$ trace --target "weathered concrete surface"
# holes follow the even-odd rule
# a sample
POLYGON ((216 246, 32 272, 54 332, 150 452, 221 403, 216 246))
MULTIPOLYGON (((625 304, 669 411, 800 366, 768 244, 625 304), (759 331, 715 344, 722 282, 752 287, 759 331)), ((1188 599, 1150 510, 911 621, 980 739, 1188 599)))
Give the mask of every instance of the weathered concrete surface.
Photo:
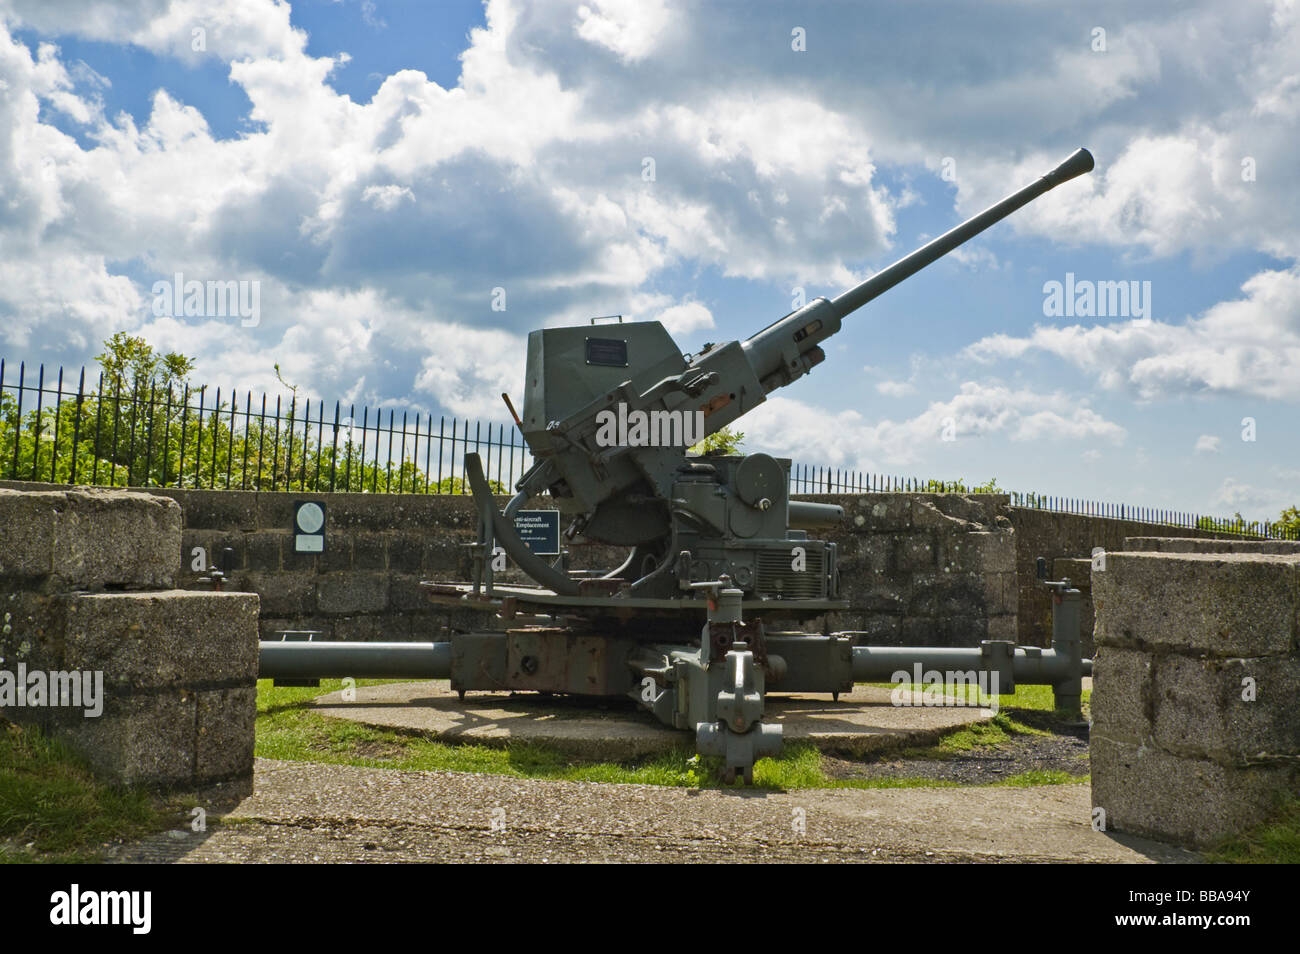
POLYGON ((1093 802, 1112 828, 1203 847, 1268 819, 1280 796, 1295 792, 1300 773, 1300 554, 1282 542, 1139 540, 1142 551, 1107 553, 1105 569, 1091 574, 1097 615, 1091 751, 1093 802))
MULTIPOLYGON (((376 726, 425 733, 434 738, 497 745, 520 741, 540 743, 584 758, 626 760, 664 752, 692 743, 692 734, 668 728, 630 703, 601 709, 535 694, 469 693, 462 704, 445 680, 357 688, 355 702, 344 702, 339 691, 321 697, 315 704, 323 714, 376 726)), ((887 689, 859 686, 836 702, 826 695, 767 696, 767 720, 783 725, 787 742, 809 741, 824 750, 858 755, 885 749, 926 743, 955 728, 989 719, 993 713, 986 709, 967 707, 892 706, 887 689)))
MULTIPOLYGON (((1011 507, 1009 512, 1016 540, 1015 575, 1019 591, 1017 609, 1018 642, 1025 645, 1050 646, 1052 627, 1052 602, 1050 592, 1039 584, 1035 575, 1036 557, 1045 557, 1051 569, 1058 558, 1088 558, 1096 546, 1116 552, 1127 550, 1126 540, 1140 534, 1171 532, 1185 538, 1214 538, 1228 535, 1213 532, 1172 527, 1130 519, 1058 512, 1033 508, 1011 507)), ((1080 585, 1085 601, 1083 615, 1085 656, 1091 651, 1088 638, 1094 614, 1088 604, 1089 592, 1080 585)), ((1087 576, 1069 575, 1073 583, 1087 583, 1087 576)))
POLYGON ((258 598, 253 594, 165 590, 145 592, 77 593, 40 598, 61 611, 45 615, 60 626, 30 629, 29 614, 15 617, 12 634, 0 636, 0 666, 9 669, 24 661, 31 668, 102 675, 102 714, 87 718, 79 708, 0 708, 0 714, 13 721, 37 724, 83 753, 95 770, 113 781, 164 789, 199 789, 224 786, 229 795, 251 792, 256 702, 258 598))
POLYGON ((1107 570, 1093 575, 1093 593, 1098 615, 1095 637, 1098 645, 1154 650, 1162 649, 1212 655, 1220 658, 1285 654, 1294 650, 1300 615, 1300 557, 1243 553, 1206 554, 1194 553, 1120 553, 1107 553, 1107 570))
POLYGON ((12 685, 22 671, 24 683, 59 685, 59 693, 5 693, 0 714, 10 721, 37 725, 83 754, 98 773, 112 782, 175 790, 210 790, 232 798, 252 791, 259 599, 253 594, 197 592, 171 589, 180 569, 181 507, 171 499, 130 491, 93 488, 0 489, 0 669, 12 685))
POLYGON ((1207 539, 1188 537, 1127 537, 1122 550, 1132 552, 1186 553, 1254 553, 1288 555, 1300 555, 1300 540, 1265 540, 1207 539))
POLYGON ((813 789, 781 793, 747 790, 700 790, 523 779, 449 772, 415 772, 258 760, 255 794, 204 835, 164 834, 119 852, 119 861, 248 862, 720 862, 743 863, 911 861, 920 862, 1181 862, 1198 860, 1192 853, 1156 843, 1092 830, 1087 786, 1074 784, 1028 788, 994 787, 907 789, 813 789))
POLYGON ((67 634, 62 647, 61 668, 103 670, 107 684, 131 692, 201 684, 254 686, 258 663, 256 628, 258 597, 254 594, 163 590, 138 593, 75 594, 67 597, 67 634))
POLYGON ((1289 791, 1297 773, 1287 765, 1262 765, 1245 768, 1226 766, 1207 759, 1177 757, 1152 746, 1139 746, 1094 735, 1089 743, 1093 806, 1105 809, 1107 827, 1206 848, 1222 837, 1242 831, 1264 820, 1275 806, 1276 795, 1289 791))
POLYGON ((181 508, 173 501, 151 495, 96 488, 79 488, 45 491, 12 490, 0 488, 0 526, 3 530, 3 544, 0 548, 0 577, 49 582, 52 589, 95 589, 108 585, 140 588, 173 586, 179 567, 177 555, 181 539, 181 508))

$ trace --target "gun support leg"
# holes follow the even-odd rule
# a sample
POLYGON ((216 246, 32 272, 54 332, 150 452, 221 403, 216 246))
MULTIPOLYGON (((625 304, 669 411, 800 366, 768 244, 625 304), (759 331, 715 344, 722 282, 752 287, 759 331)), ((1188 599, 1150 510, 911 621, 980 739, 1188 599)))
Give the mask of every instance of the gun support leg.
POLYGON ((1054 702, 1056 710, 1072 721, 1082 722, 1081 698, 1084 667, 1081 655, 1081 593, 1076 589, 1068 589, 1053 595, 1053 648, 1062 665, 1060 678, 1053 683, 1054 702))
POLYGON ((781 750, 783 735, 782 726, 762 723, 764 700, 762 672, 756 667, 753 654, 744 643, 736 643, 723 659, 713 663, 724 667, 724 683, 716 696, 715 711, 716 721, 699 723, 696 727, 698 750, 704 754, 719 756, 724 759, 724 782, 733 783, 738 772, 743 774, 745 784, 753 784, 753 764, 758 758, 777 755, 781 750))

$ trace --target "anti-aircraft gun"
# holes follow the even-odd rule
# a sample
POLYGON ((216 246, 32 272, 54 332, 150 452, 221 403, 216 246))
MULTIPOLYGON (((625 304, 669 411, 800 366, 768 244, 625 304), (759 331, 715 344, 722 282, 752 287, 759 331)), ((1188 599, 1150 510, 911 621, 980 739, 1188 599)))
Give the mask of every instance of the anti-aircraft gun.
POLYGON ((843 519, 841 507, 789 499, 789 462, 766 455, 688 457, 685 449, 734 422, 825 360, 822 345, 851 313, 1049 190, 1094 168, 1092 155, 1080 148, 1054 170, 833 299, 817 298, 744 340, 707 345, 697 354, 683 354, 659 321, 553 328, 530 333, 522 414, 515 419, 535 461, 500 512, 477 454, 466 455, 465 470, 481 519, 472 584, 429 584, 433 600, 495 611, 505 619, 540 621, 501 632, 457 633, 445 644, 394 644, 385 664, 376 645, 351 653, 339 644, 263 644, 262 675, 414 675, 447 678, 460 690, 526 690, 599 696, 630 695, 667 724, 696 732, 700 751, 724 757, 729 781, 741 772, 748 782, 755 759, 780 751, 781 727, 762 722, 765 691, 838 693, 916 662, 1000 672, 1003 688, 1025 681, 1053 683, 1060 701, 1077 708, 1080 676, 1090 668, 1074 644, 1031 653, 991 640, 977 650, 895 649, 855 646, 849 634, 779 633, 765 629, 764 621, 820 617, 848 606, 839 596, 836 545, 808 536, 843 519), (603 573, 576 573, 531 551, 515 528, 515 516, 529 499, 548 494, 564 517, 566 540, 628 548, 624 563, 603 573), (504 585, 494 580, 494 554, 503 551, 537 586, 504 585))

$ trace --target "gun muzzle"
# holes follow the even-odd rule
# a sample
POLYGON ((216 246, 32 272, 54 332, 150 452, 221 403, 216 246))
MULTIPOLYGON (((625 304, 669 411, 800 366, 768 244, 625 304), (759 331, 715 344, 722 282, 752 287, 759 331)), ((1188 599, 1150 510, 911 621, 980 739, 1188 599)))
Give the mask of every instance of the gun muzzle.
POLYGON ((1050 183, 1051 188, 1094 170, 1094 158, 1086 148, 1079 148, 1058 166, 1043 177, 1050 183))

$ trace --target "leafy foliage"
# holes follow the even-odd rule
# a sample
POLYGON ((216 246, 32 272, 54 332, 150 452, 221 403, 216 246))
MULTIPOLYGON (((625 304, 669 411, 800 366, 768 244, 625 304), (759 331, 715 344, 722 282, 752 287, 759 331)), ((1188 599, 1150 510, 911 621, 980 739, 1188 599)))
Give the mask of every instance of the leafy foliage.
POLYGON ((693 456, 715 455, 728 456, 736 455, 741 452, 745 435, 741 432, 733 431, 728 427, 724 427, 688 449, 687 454, 693 456))
MULTIPOLYGON (((321 421, 324 407, 313 421, 291 384, 287 411, 278 398, 274 407, 242 407, 189 382, 194 360, 177 353, 158 354, 143 338, 118 333, 104 343, 104 351, 96 357, 104 371, 100 383, 53 406, 19 407, 17 398, 7 390, 0 398, 0 478, 120 486, 224 487, 269 490, 467 493, 462 477, 433 480, 411 460, 388 462, 375 454, 379 419, 362 427, 321 421)), ((506 492, 500 481, 489 481, 496 493, 506 492)))

